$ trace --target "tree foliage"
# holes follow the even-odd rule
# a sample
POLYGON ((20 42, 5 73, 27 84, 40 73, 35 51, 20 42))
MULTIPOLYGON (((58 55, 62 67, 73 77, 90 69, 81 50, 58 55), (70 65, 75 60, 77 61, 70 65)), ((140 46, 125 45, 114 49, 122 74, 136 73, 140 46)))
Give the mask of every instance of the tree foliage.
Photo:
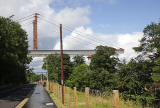
POLYGON ((140 46, 138 47, 133 48, 136 50, 134 51, 143 52, 141 51, 146 52, 151 52, 155 49, 156 49, 160 48, 160 40, 159 42, 160 38, 160 23, 151 23, 151 24, 144 28, 143 32, 144 34, 143 38, 140 40, 140 46))
POLYGON ((89 83, 90 87, 94 89, 98 89, 103 91, 108 90, 109 90, 109 91, 117 86, 115 86, 116 84, 116 77, 115 79, 117 70, 116 68, 118 63, 118 58, 114 55, 116 55, 116 49, 111 47, 105 46, 97 46, 96 48, 96 52, 92 57, 90 65, 91 72, 87 74, 90 74, 88 75, 90 80, 89 80, 90 82, 89 83))
POLYGON ((160 23, 151 23, 151 24, 144 28, 143 33, 144 31, 144 35, 143 37, 140 41, 140 45, 139 46, 134 48, 135 51, 140 52, 144 55, 145 54, 147 54, 151 59, 154 63, 155 63, 153 68, 154 72, 158 72, 160 73, 159 67, 160 65, 159 66, 160 62, 160 23))
MULTIPOLYGON (((43 59, 44 63, 42 67, 44 69, 48 71, 49 75, 49 79, 52 80, 56 81, 60 83, 61 83, 61 67, 60 63, 61 65, 61 60, 60 55, 57 54, 53 55, 54 54, 50 55, 47 57, 43 59)), ((72 70, 73 64, 70 60, 70 56, 66 54, 64 54, 63 57, 63 68, 64 78, 64 82, 68 79, 70 74, 71 74, 72 70)))
POLYGON ((1 69, 0 67, 0 84, 15 83, 25 82, 26 80, 26 73, 27 65, 30 61, 31 60, 27 57, 28 51, 28 44, 27 35, 26 33, 21 27, 18 23, 13 21, 9 18, 0 17, 0 62, 1 69))
POLYGON ((85 88, 86 86, 86 75, 88 71, 88 66, 86 64, 83 64, 79 65, 75 67, 74 68, 71 75, 69 77, 69 79, 68 79, 66 84, 71 87, 77 87, 79 89, 85 88))
POLYGON ((137 99, 142 101, 145 102, 147 101, 147 98, 145 97, 150 97, 152 98, 148 87, 150 87, 153 82, 152 77, 152 67, 149 66, 152 64, 150 61, 138 61, 134 59, 133 59, 128 62, 130 63, 125 64, 125 63, 120 65, 120 69, 118 73, 119 77, 118 82, 118 88, 121 93, 123 93, 123 97, 126 99, 128 99, 137 100, 137 99))
POLYGON ((116 53, 116 49, 111 47, 105 46, 97 46, 96 49, 96 54, 92 55, 92 57, 90 65, 91 70, 94 70, 95 69, 100 71, 105 70, 111 73, 114 73, 116 70, 116 68, 115 68, 118 62, 118 58, 115 57, 116 53))
POLYGON ((28 71, 26 73, 26 77, 28 82, 36 82, 40 80, 41 76, 42 75, 35 74, 33 71, 33 69, 28 69, 28 71))
MULTIPOLYGON (((102 91, 110 91, 114 89, 118 89, 122 94, 123 98, 127 100, 129 99, 134 100, 140 102, 144 105, 150 104, 151 105, 155 102, 155 98, 160 98, 159 95, 157 95, 160 91, 154 91, 157 93, 153 93, 152 87, 154 82, 153 78, 152 76, 154 72, 159 73, 160 73, 160 23, 152 23, 145 28, 144 29, 144 35, 142 39, 140 41, 140 45, 137 47, 132 48, 137 52, 138 52, 138 56, 126 62, 120 62, 117 56, 116 49, 111 47, 105 46, 97 46, 95 50, 96 50, 96 53, 92 55, 92 57, 91 62, 89 66, 85 65, 84 62, 83 58, 79 56, 74 57, 74 59, 73 63, 69 62, 69 58, 68 61, 68 65, 70 70, 66 76, 67 76, 66 84, 71 87, 75 87, 74 86, 78 88, 78 90, 84 89, 84 87, 89 87, 92 89, 94 89, 102 91), (150 55, 148 57, 144 56, 146 55, 150 55), (75 64, 73 65, 69 65, 70 64, 75 64)), ((60 58, 58 57, 56 58, 55 59, 55 64, 58 63, 56 67, 60 66, 60 58), (59 60, 58 62, 56 61, 59 60)), ((52 73, 56 72, 57 71, 52 71, 52 73)))
MULTIPOLYGON (((153 74, 154 76, 155 74, 154 75, 155 72, 157 76, 157 73, 160 74, 160 23, 151 23, 151 24, 145 27, 143 31, 144 33, 144 35, 140 41, 140 45, 138 47, 132 48, 137 52, 139 52, 139 54, 137 58, 141 61, 142 60, 144 60, 145 61, 142 66, 144 67, 142 68, 146 67, 146 70, 141 70, 143 73, 148 72, 153 74), (149 65, 146 66, 146 64, 147 64, 149 63, 149 65), (149 61, 148 63, 147 60, 149 61)), ((159 92, 160 91, 156 91, 154 92, 159 92)), ((155 94, 157 93, 153 93, 155 94)), ((158 96, 157 98, 159 98, 158 96)), ((150 79, 150 76, 149 77, 150 79)))
POLYGON ((111 47, 105 46, 98 46, 96 49, 96 54, 92 55, 92 58, 90 68, 82 62, 80 61, 84 61, 82 57, 76 56, 74 58, 74 64, 76 64, 75 67, 73 69, 72 73, 69 77, 66 84, 69 86, 73 87, 75 86, 79 89, 83 89, 86 87, 90 87, 91 89, 102 90, 100 91, 110 90, 114 88, 115 88, 116 82, 116 68, 116 64, 118 61, 118 59, 113 55, 116 54, 115 49, 111 47), (75 62, 76 60, 76 63, 75 62), (78 65, 79 64, 81 65, 78 65))
POLYGON ((73 59, 74 61, 73 62, 75 66, 82 65, 80 64, 85 64, 85 61, 83 56, 82 56, 76 55, 78 56, 74 56, 73 59))

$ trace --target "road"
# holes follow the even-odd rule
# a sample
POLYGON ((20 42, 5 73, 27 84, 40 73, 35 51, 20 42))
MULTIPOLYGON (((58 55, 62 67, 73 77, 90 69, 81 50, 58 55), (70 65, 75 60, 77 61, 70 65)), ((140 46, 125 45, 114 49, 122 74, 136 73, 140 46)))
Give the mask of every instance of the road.
POLYGON ((38 84, 35 89, 32 95, 29 100, 24 106, 23 108, 57 108, 57 107, 50 97, 46 90, 44 89, 42 85, 38 84))
POLYGON ((36 84, 26 84, 13 90, 9 91, 5 93, 3 93, 3 97, 1 93, 0 100, 0 108, 15 108, 28 94, 34 89, 35 85, 36 84))

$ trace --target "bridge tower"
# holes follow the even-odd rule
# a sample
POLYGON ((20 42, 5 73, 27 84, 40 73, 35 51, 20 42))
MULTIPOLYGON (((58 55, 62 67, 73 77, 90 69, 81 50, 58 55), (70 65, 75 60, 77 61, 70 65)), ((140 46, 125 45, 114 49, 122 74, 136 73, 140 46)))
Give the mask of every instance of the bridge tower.
POLYGON ((37 21, 38 15, 41 15, 39 13, 35 13, 33 23, 33 50, 37 50, 38 48, 37 35, 37 21))

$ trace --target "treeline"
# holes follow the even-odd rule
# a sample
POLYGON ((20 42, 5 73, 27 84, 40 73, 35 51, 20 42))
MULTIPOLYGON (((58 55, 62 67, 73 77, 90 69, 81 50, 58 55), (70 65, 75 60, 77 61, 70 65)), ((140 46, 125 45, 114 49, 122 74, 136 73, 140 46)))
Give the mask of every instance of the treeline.
MULTIPOLYGON (((143 32, 144 32, 144 37, 140 40, 140 44, 138 47, 132 48, 137 52, 138 56, 134 58, 127 62, 125 61, 120 61, 117 56, 116 49, 111 47, 105 46, 97 46, 95 50, 96 50, 96 54, 92 55, 91 62, 89 66, 85 64, 85 59, 81 56, 75 56, 72 62, 69 55, 64 54, 63 60, 64 72, 64 81, 65 85, 72 87, 76 87, 80 90, 86 87, 90 87, 92 89, 103 91, 110 92, 114 89, 118 89, 122 95, 125 100, 133 100, 137 102, 141 102, 144 105, 148 105, 153 106, 157 104, 160 97, 158 95, 158 91, 153 90, 153 86, 156 81, 153 77, 155 73, 160 73, 160 23, 152 23, 145 28, 143 32)), ((44 59, 43 69, 47 69, 49 73, 49 80, 53 80, 61 84, 60 59, 60 55, 56 54, 54 55, 50 55, 44 59)))
POLYGON ((0 85, 9 84, 17 84, 26 82, 26 73, 29 69, 30 68, 26 65, 30 63, 31 59, 32 58, 27 57, 28 51, 28 44, 27 35, 26 33, 17 22, 15 22, 10 18, 8 18, 0 17, 0 85))
POLYGON ((33 69, 28 69, 26 73, 26 78, 27 82, 31 82, 29 83, 40 81, 41 79, 42 77, 43 79, 43 75, 41 74, 37 74, 33 72, 33 69))

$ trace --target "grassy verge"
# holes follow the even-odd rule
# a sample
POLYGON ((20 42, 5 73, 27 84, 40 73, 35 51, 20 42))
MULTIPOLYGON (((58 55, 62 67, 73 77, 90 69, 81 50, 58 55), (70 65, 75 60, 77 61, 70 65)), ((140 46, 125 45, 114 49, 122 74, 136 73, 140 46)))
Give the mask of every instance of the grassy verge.
POLYGON ((45 88, 51 97, 53 101, 54 101, 58 108, 66 108, 61 102, 61 100, 57 98, 54 94, 54 93, 49 90, 48 89, 46 86, 45 88))
MULTIPOLYGON (((54 101, 58 107, 59 108, 67 108, 68 105, 70 105, 70 108, 74 108, 75 104, 74 103, 74 93, 73 89, 69 88, 69 93, 65 86, 65 102, 64 106, 61 102, 62 98, 60 97, 63 97, 59 94, 57 93, 61 93, 60 90, 61 92, 60 86, 54 83, 50 84, 55 86, 51 86, 51 90, 47 90, 54 101), (54 91, 54 92, 59 91, 56 93, 54 93, 50 91, 54 91), (59 88, 59 89, 54 88, 56 87, 59 88), (67 101, 70 100, 69 102, 67 101)), ((112 95, 103 97, 97 96, 91 96, 90 94, 89 99, 89 107, 92 108, 113 108, 113 99, 112 95)), ((86 93, 77 91, 77 107, 80 108, 86 108, 86 101, 85 94, 86 93)), ((120 100, 119 104, 120 108, 142 108, 142 106, 131 101, 125 101, 121 99, 120 100)))

